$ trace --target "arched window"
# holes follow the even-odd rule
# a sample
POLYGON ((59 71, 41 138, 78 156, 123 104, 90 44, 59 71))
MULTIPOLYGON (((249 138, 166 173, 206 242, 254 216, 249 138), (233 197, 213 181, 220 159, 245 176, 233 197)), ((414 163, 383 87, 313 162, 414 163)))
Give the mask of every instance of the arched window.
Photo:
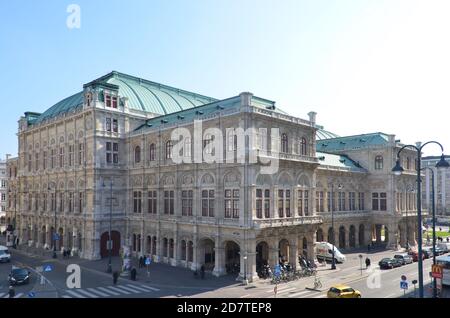
POLYGON ((300 155, 306 156, 307 154, 307 142, 306 138, 302 137, 304 138, 301 138, 300 145, 300 155))
POLYGON ((284 153, 288 153, 288 139, 287 134, 283 133, 281 137, 281 152, 284 153))
POLYGON ((191 142, 191 138, 188 137, 184 139, 184 149, 183 153, 184 157, 191 157, 191 149, 192 145, 191 142))
POLYGON ((135 149, 134 156, 135 154, 135 163, 140 163, 141 161, 141 150, 140 146, 137 146, 135 149))
POLYGON ((170 159, 172 158, 172 154, 173 144, 171 140, 170 140, 166 142, 166 150, 165 155, 166 153, 166 159, 170 159))
POLYGON ((383 157, 380 155, 379 155, 375 157, 375 169, 378 170, 382 170, 383 168, 383 157))
POLYGON ((152 143, 149 148, 150 150, 150 156, 149 160, 151 161, 155 161, 155 154, 156 156, 155 151, 156 153, 155 145, 156 144, 152 143))
POLYGON ((212 152, 212 144, 213 138, 211 134, 205 134, 204 138, 203 143, 204 152, 207 154, 211 154, 212 152))

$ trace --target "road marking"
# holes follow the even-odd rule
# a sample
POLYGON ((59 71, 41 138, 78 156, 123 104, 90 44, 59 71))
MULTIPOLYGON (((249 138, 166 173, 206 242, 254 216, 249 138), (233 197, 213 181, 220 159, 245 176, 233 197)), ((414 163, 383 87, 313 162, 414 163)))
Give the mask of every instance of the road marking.
POLYGON ((85 290, 81 289, 76 289, 77 291, 78 292, 82 294, 86 295, 91 298, 98 298, 100 297, 96 295, 85 290))
POLYGON ((298 296, 310 293, 310 291, 302 291, 300 292, 288 295, 288 298, 298 297, 298 296))
MULTIPOLYGON (((2 294, 0 297, 3 298, 9 298, 9 293, 5 293, 7 294, 2 294)), ((25 294, 22 293, 18 293, 17 295, 12 298, 19 298, 25 294)))
POLYGON ((279 289, 277 292, 278 295, 281 294, 292 291, 297 290, 297 288, 293 287, 292 288, 288 288, 280 291, 279 289))
POLYGON ((102 297, 110 297, 111 295, 105 293, 95 289, 96 288, 90 288, 86 289, 93 293, 97 293, 96 294, 101 296, 102 297))
POLYGON ((142 293, 141 291, 134 289, 134 286, 133 288, 125 286, 120 285, 122 286, 117 286, 117 287, 131 292, 136 294, 138 293, 142 293))
POLYGON ((110 286, 109 289, 116 290, 114 291, 119 292, 123 294, 129 294, 127 295, 131 294, 131 293, 122 289, 117 288, 119 287, 114 287, 110 286))
POLYGON ((390 297, 395 296, 395 293, 391 293, 393 294, 390 294, 384 297, 385 298, 392 298, 390 297))
POLYGON ((78 298, 86 298, 86 297, 79 294, 71 290, 68 290, 64 291, 72 295, 73 296, 77 297, 78 298))
POLYGON ((14 298, 19 298, 23 296, 25 294, 22 293, 17 294, 14 298))
POLYGON ((312 298, 324 298, 328 295, 324 294, 321 294, 323 295, 319 295, 312 298))
POLYGON ((63 295, 62 298, 72 298, 72 297, 67 295, 63 295))
POLYGON ((247 298, 245 297, 251 296, 251 294, 247 294, 240 297, 241 298, 247 298))
MULTIPOLYGON (((286 286, 286 287, 279 288, 278 286, 278 293, 280 293, 287 290, 292 290, 297 288, 293 287, 286 286)), ((269 290, 265 291, 268 293, 273 293, 273 289, 271 289, 269 290)))
POLYGON ((104 291, 106 293, 108 293, 114 296, 116 296, 120 295, 119 293, 109 290, 108 287, 98 287, 98 289, 104 291))
POLYGON ((156 291, 160 291, 159 289, 147 286, 141 285, 137 286, 132 284, 129 284, 125 286, 128 286, 133 287, 138 290, 142 290, 144 292, 156 291))

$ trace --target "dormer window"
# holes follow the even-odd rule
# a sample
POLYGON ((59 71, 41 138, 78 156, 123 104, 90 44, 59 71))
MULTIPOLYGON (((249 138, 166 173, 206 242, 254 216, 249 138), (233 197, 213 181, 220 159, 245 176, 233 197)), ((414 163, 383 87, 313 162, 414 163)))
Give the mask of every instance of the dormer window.
POLYGON ((86 103, 88 107, 90 107, 92 103, 93 97, 91 92, 90 92, 86 94, 86 103))
POLYGON ((379 155, 375 157, 375 169, 378 170, 382 170, 383 168, 383 157, 380 155, 379 155))
POLYGON ((118 100, 117 96, 113 96, 112 99, 112 108, 117 109, 118 104, 118 100))
POLYGON ((105 106, 107 107, 111 107, 111 95, 109 93, 105 93, 105 106))

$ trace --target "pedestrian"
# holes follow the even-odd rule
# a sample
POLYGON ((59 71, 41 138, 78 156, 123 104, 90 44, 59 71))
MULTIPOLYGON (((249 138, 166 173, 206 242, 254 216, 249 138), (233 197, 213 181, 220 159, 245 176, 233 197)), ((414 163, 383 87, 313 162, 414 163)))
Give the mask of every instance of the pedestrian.
POLYGON ((447 236, 446 241, 449 242, 449 237, 448 238, 447 236))
POLYGON ((67 257, 69 260, 71 255, 71 251, 70 247, 67 251, 67 257))
POLYGON ((142 268, 143 266, 144 261, 143 258, 142 254, 139 258, 139 268, 142 268))
POLYGON ((371 263, 370 259, 367 257, 365 261, 366 266, 366 270, 367 269, 370 267, 371 263))
POLYGON ((204 279, 205 275, 205 269, 204 265, 202 265, 200 270, 201 278, 202 279, 204 279))
POLYGON ((133 267, 130 274, 131 276, 131 280, 136 281, 137 272, 136 268, 133 267))
POLYGON ((15 291, 13 286, 11 285, 9 288, 9 293, 8 291, 9 297, 10 298, 14 298, 15 296, 15 291))
POLYGON ((119 274, 116 270, 114 273, 113 271, 113 284, 116 285, 118 280, 119 274))

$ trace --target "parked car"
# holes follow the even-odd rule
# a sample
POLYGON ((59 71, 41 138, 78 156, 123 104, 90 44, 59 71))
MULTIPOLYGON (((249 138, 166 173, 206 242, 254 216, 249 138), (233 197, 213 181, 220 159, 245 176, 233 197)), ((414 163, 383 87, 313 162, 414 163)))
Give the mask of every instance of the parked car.
MULTIPOLYGON (((419 258, 419 254, 418 256, 419 253, 417 251, 413 251, 412 253, 411 251, 411 256, 413 260, 413 262, 417 262, 419 258)), ((426 259, 425 258, 425 252, 423 249, 422 253, 423 251, 422 256, 422 260, 426 259)))
POLYGON ((427 248, 423 248, 423 249, 422 252, 423 250, 424 259, 428 259, 433 257, 433 248, 431 247, 425 247, 427 248))
POLYGON ((0 246, 0 262, 10 262, 11 258, 10 252, 9 252, 8 248, 4 246, 0 246))
POLYGON ((327 295, 328 298, 361 298, 361 293, 357 290, 356 290, 349 286, 345 285, 337 285, 331 287, 328 292, 327 295))
POLYGON ((13 267, 10 274, 9 275, 8 280, 11 285, 15 285, 28 284, 30 280, 31 274, 26 268, 21 268, 13 267))
POLYGON ((446 253, 446 251, 444 251, 441 247, 437 246, 435 248, 436 256, 438 256, 442 255, 446 253))
POLYGON ((402 254, 398 254, 394 255, 394 258, 400 260, 403 266, 404 265, 413 263, 413 258, 409 255, 406 253, 400 253, 402 254))
POLYGON ((450 250, 450 243, 442 242, 440 243, 439 244, 438 242, 437 247, 441 248, 444 252, 444 254, 449 252, 450 250))
POLYGON ((393 268, 402 266, 402 261, 398 259, 392 258, 383 258, 378 264, 381 269, 391 269, 393 268))

